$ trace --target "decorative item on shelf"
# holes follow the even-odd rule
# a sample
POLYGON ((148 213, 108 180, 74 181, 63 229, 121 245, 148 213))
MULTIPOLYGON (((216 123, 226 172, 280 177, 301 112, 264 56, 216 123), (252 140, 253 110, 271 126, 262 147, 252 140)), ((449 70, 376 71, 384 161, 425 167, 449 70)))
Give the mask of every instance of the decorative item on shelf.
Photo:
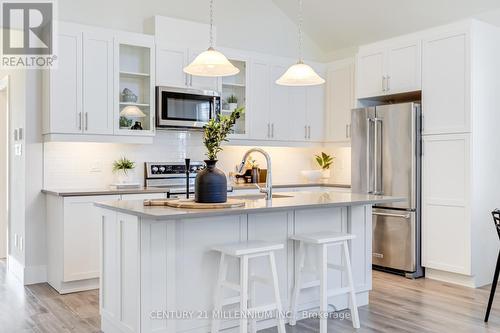
POLYGON ((121 94, 121 98, 122 102, 129 103, 136 103, 138 99, 138 96, 133 93, 129 88, 124 88, 121 94))
POLYGON ((131 171, 135 169, 135 162, 134 162, 124 157, 121 158, 113 162, 113 171, 118 177, 118 181, 116 185, 124 184, 128 184, 132 183, 130 176, 131 171))
POLYGON ((208 50, 201 53, 186 67, 183 70, 185 73, 196 76, 216 77, 225 76, 229 76, 237 74, 240 70, 236 67, 221 53, 214 48, 215 45, 213 35, 213 4, 214 0, 210 0, 210 17, 209 46, 208 50))
MULTIPOLYGON (((129 120, 131 124, 135 119, 144 118, 146 117, 146 115, 139 107, 135 106, 126 106, 120 113, 120 128, 122 124, 126 122, 124 121, 122 122, 121 118, 123 117, 127 120, 129 120)), ((131 127, 127 126, 126 128, 129 128, 133 130, 143 130, 141 121, 135 121, 134 125, 131 127)), ((126 123, 128 124, 128 121, 126 123)))
POLYGON ((223 150, 221 145, 224 141, 228 141, 227 137, 238 118, 243 110, 243 108, 237 108, 228 116, 220 115, 210 120, 204 127, 203 143, 207 149, 207 154, 208 159, 205 162, 207 167, 197 174, 195 182, 195 201, 199 203, 221 203, 227 201, 227 179, 224 173, 216 167, 218 153, 223 150))
POLYGON ((231 112, 235 110, 238 106, 238 97, 233 94, 227 98, 227 100, 228 108, 231 112))
POLYGON ((333 161, 334 157, 327 154, 323 152, 322 151, 320 155, 315 155, 315 157, 316 161, 321 168, 322 176, 321 178, 325 181, 329 179, 331 174, 330 173, 330 168, 333 163, 333 161))
POLYGON ((325 80, 316 73, 313 68, 303 62, 302 47, 303 42, 302 39, 302 23, 303 19, 302 14, 302 0, 298 0, 299 2, 299 21, 298 25, 299 49, 299 59, 297 63, 288 68, 286 72, 275 82, 280 85, 291 86, 308 86, 324 84, 325 80))
POLYGON ((120 128, 130 128, 132 126, 133 122, 133 120, 131 119, 127 119, 126 117, 120 116, 120 118, 119 122, 120 128))

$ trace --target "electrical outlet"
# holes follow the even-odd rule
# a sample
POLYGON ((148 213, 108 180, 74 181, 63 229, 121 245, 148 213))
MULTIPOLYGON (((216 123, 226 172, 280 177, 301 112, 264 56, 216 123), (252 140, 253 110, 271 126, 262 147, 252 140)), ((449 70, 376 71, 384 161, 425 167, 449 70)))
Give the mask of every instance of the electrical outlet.
POLYGON ((22 156, 22 143, 18 143, 14 145, 15 155, 17 156, 22 156))

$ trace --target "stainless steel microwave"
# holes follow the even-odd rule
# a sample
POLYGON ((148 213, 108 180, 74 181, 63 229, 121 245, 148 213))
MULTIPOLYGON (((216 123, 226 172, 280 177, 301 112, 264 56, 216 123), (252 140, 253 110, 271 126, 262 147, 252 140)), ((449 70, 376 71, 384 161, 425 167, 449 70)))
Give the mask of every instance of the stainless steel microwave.
POLYGON ((158 128, 201 128, 211 119, 215 117, 220 113, 221 107, 221 102, 220 93, 213 91, 199 90, 183 88, 165 87, 156 87, 157 125, 158 128))

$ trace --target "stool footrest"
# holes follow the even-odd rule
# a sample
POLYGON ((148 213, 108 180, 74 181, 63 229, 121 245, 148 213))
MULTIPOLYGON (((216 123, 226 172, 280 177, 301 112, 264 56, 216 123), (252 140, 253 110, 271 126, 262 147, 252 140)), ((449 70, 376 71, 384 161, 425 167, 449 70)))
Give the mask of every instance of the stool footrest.
POLYGON ((341 265, 334 264, 328 263, 327 265, 329 269, 331 269, 341 271, 345 271, 345 267, 341 265))
POLYGON ((328 297, 336 296, 349 293, 350 291, 351 293, 351 288, 349 287, 345 287, 343 288, 336 289, 330 290, 328 292, 328 297))
POLYGON ((268 311, 277 310, 277 306, 276 302, 271 304, 259 306, 253 308, 249 308, 247 311, 251 313, 255 313, 264 312, 268 311))
POLYGON ((221 283, 223 287, 229 289, 233 290, 237 292, 240 292, 241 289, 239 285, 231 282, 225 281, 224 281, 221 283))

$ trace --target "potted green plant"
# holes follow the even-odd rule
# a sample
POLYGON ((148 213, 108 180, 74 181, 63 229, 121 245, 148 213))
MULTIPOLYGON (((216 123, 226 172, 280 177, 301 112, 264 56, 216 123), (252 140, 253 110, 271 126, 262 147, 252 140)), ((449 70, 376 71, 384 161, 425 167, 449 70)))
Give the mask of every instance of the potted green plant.
POLYGON ((125 184, 130 183, 130 173, 135 167, 135 162, 132 161, 124 157, 121 158, 113 162, 113 171, 118 177, 118 183, 121 184, 125 184))
POLYGON ((236 95, 232 94, 227 98, 228 107, 230 111, 234 111, 238 106, 238 99, 236 95))
POLYGON ((217 158, 218 154, 224 149, 221 146, 223 142, 228 141, 227 137, 231 131, 236 121, 244 111, 243 107, 235 109, 230 115, 220 115, 210 120, 204 127, 203 142, 207 150, 206 168, 197 174, 195 182, 195 201, 202 203, 219 203, 227 201, 227 180, 225 175, 220 169, 216 168, 217 158))
POLYGON ((323 152, 322 151, 320 155, 315 155, 315 159, 319 166, 320 166, 322 173, 322 179, 326 180, 331 177, 330 176, 330 168, 333 163, 334 157, 327 154, 323 152))

